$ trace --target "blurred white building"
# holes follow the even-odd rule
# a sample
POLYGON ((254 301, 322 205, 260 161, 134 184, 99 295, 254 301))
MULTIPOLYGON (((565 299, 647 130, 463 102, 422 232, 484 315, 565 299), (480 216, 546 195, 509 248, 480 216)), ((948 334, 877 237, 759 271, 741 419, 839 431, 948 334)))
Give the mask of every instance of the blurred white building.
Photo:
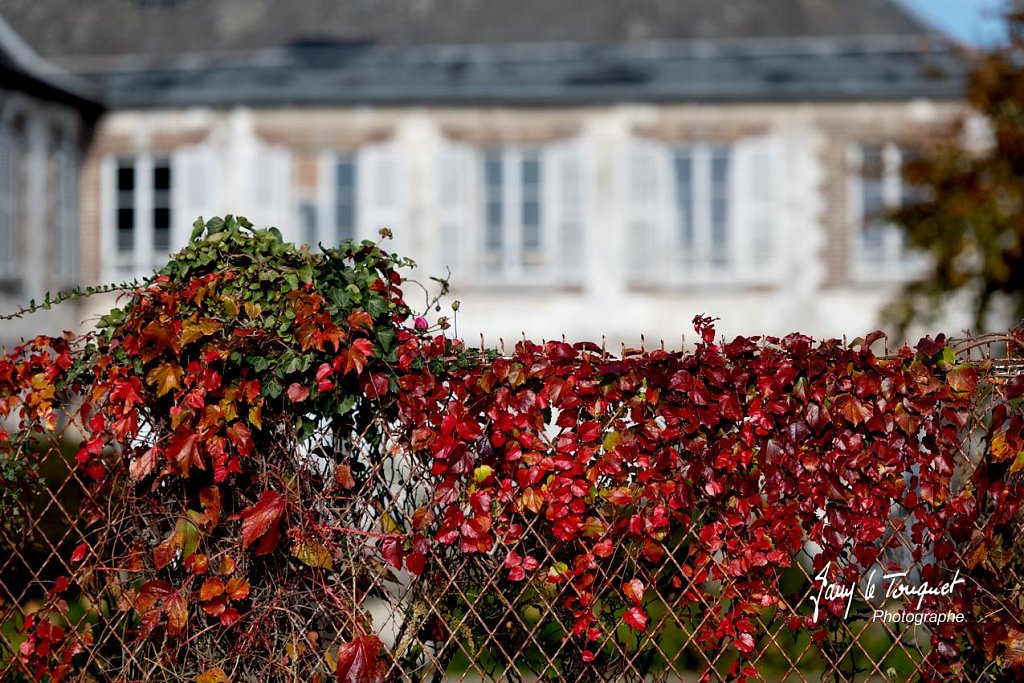
MULTIPOLYGON (((124 279, 149 272, 185 243, 196 215, 235 213, 281 229, 292 240, 333 244, 345 237, 374 239, 384 225, 395 232, 394 250, 417 260, 421 280, 451 271, 452 299, 459 299, 458 332, 465 339, 567 338, 677 344, 697 312, 719 317, 724 334, 781 334, 796 330, 819 336, 857 335, 877 327, 880 308, 922 264, 903 250, 902 237, 879 214, 903 200, 899 163, 963 111, 965 64, 943 37, 932 34, 887 0, 735 0, 715 4, 693 0, 520 0, 436 0, 333 2, 326 0, 96 0, 70 7, 54 0, 4 0, 0 12, 40 54, 93 84, 106 108, 83 165, 77 262, 84 283, 124 279)), ((41 231, 28 230, 24 240, 45 239, 41 231)))
MULTIPOLYGON (((76 285, 79 277, 79 173, 93 124, 101 112, 94 86, 45 62, 0 17, 0 314, 13 312, 32 299, 42 302, 47 291, 55 292, 76 285)), ((29 320, 0 320, 0 344, 40 333, 54 334, 75 327, 80 313, 74 305, 42 313, 29 320)))

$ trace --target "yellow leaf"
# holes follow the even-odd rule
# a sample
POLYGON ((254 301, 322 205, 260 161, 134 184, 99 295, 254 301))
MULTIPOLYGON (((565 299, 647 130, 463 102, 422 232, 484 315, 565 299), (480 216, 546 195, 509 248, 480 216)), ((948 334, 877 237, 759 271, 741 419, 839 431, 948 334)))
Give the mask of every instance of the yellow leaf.
POLYGON ((397 533, 401 533, 404 531, 395 519, 388 513, 384 512, 381 516, 380 523, 381 531, 386 534, 397 533))
POLYGON ((1008 442, 1007 431, 1002 431, 991 438, 990 449, 994 459, 997 462, 1002 462, 1015 454, 1015 449, 1008 442))
POLYGON ((249 422, 258 429, 262 429, 261 412, 261 406, 251 406, 248 413, 249 422))
POLYGON ((309 540, 297 540, 292 547, 292 555, 308 566, 322 568, 329 571, 333 570, 333 558, 331 552, 325 546, 309 540))

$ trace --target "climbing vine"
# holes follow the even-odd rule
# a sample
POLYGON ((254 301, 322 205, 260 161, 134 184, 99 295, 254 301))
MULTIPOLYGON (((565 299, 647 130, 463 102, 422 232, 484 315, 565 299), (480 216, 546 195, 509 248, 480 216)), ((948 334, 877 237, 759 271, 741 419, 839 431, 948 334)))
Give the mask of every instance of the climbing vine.
MULTIPOLYGON (((652 666, 674 614, 693 617, 695 642, 705 653, 729 653, 728 678, 749 678, 774 638, 765 625, 780 620, 790 633, 807 632, 824 652, 841 652, 849 601, 836 595, 812 602, 819 585, 857 585, 872 567, 915 566, 915 581, 936 586, 963 575, 964 587, 914 600, 914 610, 963 613, 967 621, 930 626, 926 676, 972 676, 1024 666, 1019 594, 1021 477, 1024 460, 1024 378, 1001 375, 984 363, 961 362, 942 336, 881 356, 872 350, 880 334, 845 343, 799 336, 720 340, 707 316, 694 319, 698 342, 689 351, 637 351, 614 357, 592 343, 522 342, 508 355, 468 349, 447 334, 434 299, 418 314, 404 301, 402 270, 413 265, 369 241, 313 251, 284 243, 276 230, 256 230, 243 218, 197 222, 191 244, 83 337, 34 338, 0 359, 0 463, 33 460, 33 443, 58 429, 65 413, 81 436, 75 472, 89 483, 82 537, 69 558, 72 572, 52 587, 44 609, 26 620, 19 658, 26 676, 58 680, 80 670, 127 679, 263 680, 296 676, 362 681, 428 676, 484 640, 496 668, 536 645, 548 648, 540 667, 569 678, 652 666), (75 624, 60 618, 74 596, 90 596, 90 615, 75 624), (806 577, 794 592, 787 578, 798 571, 806 577), (383 624, 372 603, 392 609, 383 624)), ((1011 353, 1023 341, 1008 334, 1011 353)))

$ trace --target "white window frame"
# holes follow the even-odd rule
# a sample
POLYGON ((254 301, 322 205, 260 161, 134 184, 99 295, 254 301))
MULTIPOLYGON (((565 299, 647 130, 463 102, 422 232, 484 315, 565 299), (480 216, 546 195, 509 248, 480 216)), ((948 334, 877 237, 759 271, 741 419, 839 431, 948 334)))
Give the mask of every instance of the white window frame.
POLYGON ((902 205, 905 194, 902 166, 904 153, 897 144, 890 142, 872 144, 860 142, 849 145, 846 154, 849 170, 847 183, 850 267, 852 278, 858 282, 888 283, 909 280, 919 276, 927 266, 928 260, 925 254, 911 252, 905 248, 902 230, 899 226, 891 224, 881 227, 881 251, 877 257, 868 256, 865 243, 865 229, 872 218, 866 214, 864 203, 864 151, 866 147, 880 147, 882 156, 882 201, 886 211, 896 209, 902 205))
MULTIPOLYGON (((325 247, 337 246, 340 240, 349 237, 354 241, 368 240, 377 241, 381 228, 391 228, 395 237, 388 249, 401 253, 405 239, 402 227, 409 222, 405 217, 404 166, 398 145, 394 140, 385 140, 346 150, 322 150, 319 156, 315 203, 316 208, 317 238, 325 247), (350 235, 341 235, 338 224, 337 171, 342 160, 352 164, 353 180, 352 193, 353 215, 350 235)), ((306 198, 295 207, 297 212, 311 201, 306 198)))
POLYGON ((101 233, 104 279, 120 281, 148 276, 164 265, 177 246, 178 233, 174 225, 178 222, 175 185, 179 182, 171 154, 155 155, 147 150, 131 154, 107 154, 101 162, 101 202, 102 210, 101 233), (154 169, 159 165, 167 165, 171 173, 167 200, 170 208, 169 243, 167 250, 157 250, 154 244, 155 233, 153 216, 155 195, 154 182, 154 169), (131 250, 121 251, 118 244, 118 217, 119 199, 118 172, 122 166, 130 166, 134 170, 133 197, 133 237, 131 250))
POLYGON ((571 286, 581 282, 584 259, 584 224, 586 201, 582 148, 577 140, 550 143, 475 145, 447 141, 441 151, 438 161, 436 197, 438 208, 441 265, 452 270, 456 282, 483 286, 571 286), (528 158, 535 158, 539 166, 537 236, 536 248, 528 250, 525 243, 523 164, 528 158), (494 250, 488 245, 489 230, 487 168, 488 156, 497 154, 501 170, 500 205, 500 247, 494 250))
POLYGON ((625 226, 630 252, 628 260, 629 280, 636 287, 660 287, 745 286, 777 284, 781 280, 780 227, 778 211, 779 179, 773 169, 781 160, 776 139, 765 136, 728 142, 711 140, 668 142, 636 138, 631 142, 626 163, 626 185, 623 191, 628 213, 625 226), (725 181, 727 207, 723 254, 715 253, 713 215, 713 159, 722 149, 728 152, 728 169, 725 181), (688 247, 683 241, 683 219, 679 206, 676 160, 680 153, 687 153, 691 161, 690 202, 692 221, 692 244, 688 247))

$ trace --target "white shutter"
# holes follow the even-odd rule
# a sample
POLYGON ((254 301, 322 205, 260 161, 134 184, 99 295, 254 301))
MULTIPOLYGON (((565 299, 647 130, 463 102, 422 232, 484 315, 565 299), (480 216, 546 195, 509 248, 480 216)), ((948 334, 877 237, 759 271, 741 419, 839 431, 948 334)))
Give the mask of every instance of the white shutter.
POLYGON ((744 279, 761 280, 776 275, 780 258, 780 229, 777 218, 777 204, 780 193, 778 188, 781 161, 777 141, 769 135, 742 139, 736 143, 733 149, 734 171, 732 177, 730 204, 733 210, 733 228, 737 275, 744 279))
POLYGON ((440 262, 443 269, 450 268, 454 276, 466 279, 472 276, 468 271, 472 262, 473 247, 476 243, 473 218, 476 192, 474 168, 474 155, 466 145, 446 142, 439 156, 437 197, 439 210, 440 232, 440 262))
POLYGON ((549 255, 548 266, 558 272, 561 280, 576 281, 582 274, 585 243, 583 224, 585 203, 584 194, 582 149, 578 142, 572 141, 550 146, 546 150, 542 181, 544 185, 545 236, 545 251, 549 255))
POLYGON ((398 253, 404 253, 409 250, 403 248, 408 242, 401 210, 403 178, 397 147, 392 141, 364 146, 359 149, 357 156, 357 211, 355 240, 378 240, 381 228, 391 228, 394 238, 388 248, 398 253))
POLYGON ((55 178, 56 202, 55 249, 56 261, 59 265, 59 288, 70 287, 77 284, 79 267, 78 220, 78 151, 71 141, 63 141, 55 151, 55 178))
POLYGON ((667 205, 670 189, 666 148, 658 143, 644 140, 634 140, 628 152, 626 183, 626 241, 629 250, 627 263, 631 278, 636 281, 657 280, 662 278, 671 264, 673 250, 668 242, 666 219, 669 214, 667 205))
POLYGON ((18 260, 17 252, 18 236, 17 208, 18 188, 18 144, 13 130, 6 125, 0 124, 0 277, 4 278, 16 276, 18 260))
POLYGON ((292 202, 292 154, 288 148, 261 144, 255 152, 255 160, 252 193, 254 210, 253 215, 247 216, 257 227, 277 227, 287 241, 301 240, 292 202))
POLYGON ((177 149, 173 154, 171 161, 172 226, 171 237, 171 251, 175 252, 186 245, 191 234, 194 222, 201 216, 205 221, 213 217, 212 199, 220 188, 213 185, 216 181, 211 148, 204 144, 177 149))

